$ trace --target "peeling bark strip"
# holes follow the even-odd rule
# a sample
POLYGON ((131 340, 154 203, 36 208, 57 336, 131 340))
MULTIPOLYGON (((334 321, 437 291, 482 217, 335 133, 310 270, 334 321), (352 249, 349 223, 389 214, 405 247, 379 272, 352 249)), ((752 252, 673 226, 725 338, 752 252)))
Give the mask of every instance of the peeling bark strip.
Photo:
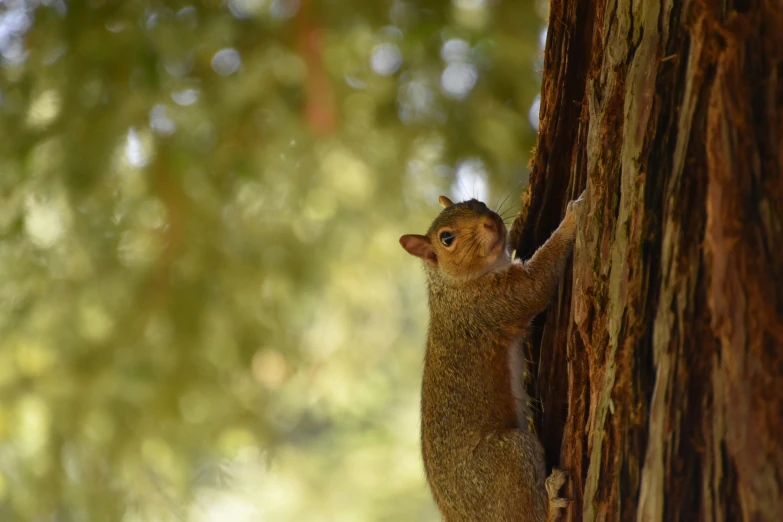
POLYGON ((574 473, 568 494, 574 501, 566 520, 709 521, 783 521, 783 1, 688 1, 552 0, 545 60, 540 130, 525 215, 520 216, 518 252, 523 256, 544 242, 561 218, 566 202, 587 186, 587 210, 575 250, 572 279, 567 278, 531 345, 537 374, 531 390, 544 405, 537 421, 550 465, 558 463, 574 473))

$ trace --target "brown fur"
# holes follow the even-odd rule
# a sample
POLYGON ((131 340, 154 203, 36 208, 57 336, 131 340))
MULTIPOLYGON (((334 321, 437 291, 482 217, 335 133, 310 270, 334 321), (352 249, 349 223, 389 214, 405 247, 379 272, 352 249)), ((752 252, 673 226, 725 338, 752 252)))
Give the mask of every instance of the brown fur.
POLYGON ((519 359, 509 353, 523 335, 531 319, 547 306, 562 275, 575 238, 576 224, 573 213, 581 201, 572 202, 560 227, 527 263, 511 262, 507 250, 504 225, 496 214, 476 200, 453 204, 447 198, 440 198, 444 209, 431 225, 426 235, 406 235, 399 240, 406 250, 424 260, 429 286, 430 322, 422 388, 422 452, 427 479, 439 509, 447 522, 496 522, 517 521, 548 522, 557 520, 568 501, 556 496, 566 479, 565 472, 555 469, 547 480, 542 445, 521 419, 528 414, 527 397, 518 385, 512 394, 512 380, 519 379, 524 368, 513 369, 519 359), (453 243, 447 247, 439 240, 444 231, 455 235, 453 243))

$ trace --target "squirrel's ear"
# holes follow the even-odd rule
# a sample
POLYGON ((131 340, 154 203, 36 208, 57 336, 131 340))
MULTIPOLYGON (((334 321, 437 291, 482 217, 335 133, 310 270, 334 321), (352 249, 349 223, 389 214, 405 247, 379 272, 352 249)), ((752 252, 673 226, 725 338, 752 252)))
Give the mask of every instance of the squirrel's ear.
POLYGON ((431 243, 427 236, 412 234, 402 235, 399 241, 403 248, 410 254, 431 262, 437 262, 437 258, 431 243))
POLYGON ((445 196, 441 195, 438 199, 440 205, 444 208, 446 208, 453 205, 453 203, 450 199, 445 196))

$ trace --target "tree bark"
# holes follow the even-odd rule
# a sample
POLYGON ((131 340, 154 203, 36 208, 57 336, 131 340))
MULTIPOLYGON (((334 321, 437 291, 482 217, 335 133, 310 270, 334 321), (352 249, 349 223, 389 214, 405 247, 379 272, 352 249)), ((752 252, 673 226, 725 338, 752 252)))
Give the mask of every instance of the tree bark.
POLYGON ((582 217, 571 269, 546 315, 537 320, 530 357, 537 362, 530 391, 542 401, 537 425, 550 462, 573 471, 567 495, 574 499, 565 520, 711 521, 783 521, 783 1, 673 1, 551 0, 539 130, 530 185, 517 233, 517 250, 523 258, 546 240, 561 219, 567 202, 587 187, 587 209, 582 217))

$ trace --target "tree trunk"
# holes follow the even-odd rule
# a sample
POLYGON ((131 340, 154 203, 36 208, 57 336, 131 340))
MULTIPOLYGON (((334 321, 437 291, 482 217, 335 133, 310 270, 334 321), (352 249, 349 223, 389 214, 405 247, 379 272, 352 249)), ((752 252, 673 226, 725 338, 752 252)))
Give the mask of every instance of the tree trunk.
POLYGON ((523 258, 544 242, 562 217, 566 202, 588 188, 573 263, 556 300, 538 322, 530 356, 539 363, 530 389, 543 405, 537 425, 550 462, 573 471, 566 494, 575 500, 565 520, 711 521, 783 521, 783 1, 673 1, 551 0, 538 143, 517 246, 523 258))

